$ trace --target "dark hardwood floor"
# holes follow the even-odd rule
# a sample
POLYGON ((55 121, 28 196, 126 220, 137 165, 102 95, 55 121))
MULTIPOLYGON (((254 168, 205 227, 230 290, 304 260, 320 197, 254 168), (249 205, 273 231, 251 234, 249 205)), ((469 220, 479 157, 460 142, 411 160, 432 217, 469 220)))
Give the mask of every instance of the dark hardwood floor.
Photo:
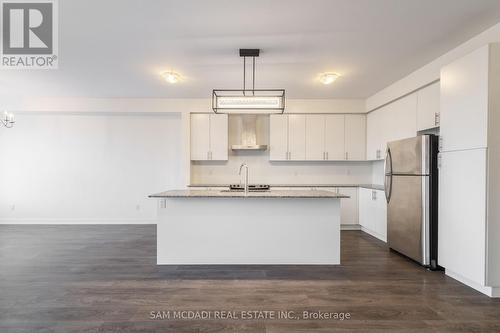
POLYGON ((156 241, 154 225, 57 226, 53 225, 0 225, 0 332, 267 332, 321 332, 340 331, 363 332, 500 332, 500 300, 489 298, 447 277, 441 272, 430 272, 388 250, 383 243, 365 234, 355 231, 342 232, 342 266, 155 266, 156 241), (228 320, 216 319, 204 320, 150 319, 151 312, 180 310, 206 311, 212 315, 217 311, 293 311, 299 319, 249 320, 238 319, 228 320), (303 311, 342 313, 350 313, 350 320, 302 320, 303 311))

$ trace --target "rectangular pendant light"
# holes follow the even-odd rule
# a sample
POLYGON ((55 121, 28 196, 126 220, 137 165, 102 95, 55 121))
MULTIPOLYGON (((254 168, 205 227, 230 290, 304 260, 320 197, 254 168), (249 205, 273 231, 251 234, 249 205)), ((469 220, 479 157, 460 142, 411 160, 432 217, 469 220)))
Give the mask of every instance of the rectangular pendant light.
POLYGON ((244 113, 248 114, 271 113, 283 113, 285 108, 285 90, 281 89, 263 90, 259 90, 213 90, 212 99, 212 108, 215 113, 244 113))
POLYGON ((255 89, 255 58, 260 56, 260 49, 239 49, 240 57, 243 57, 243 89, 214 89, 212 95, 212 108, 215 113, 235 113, 256 114, 283 113, 285 108, 285 89, 255 89), (252 58, 252 89, 246 89, 246 57, 252 58))

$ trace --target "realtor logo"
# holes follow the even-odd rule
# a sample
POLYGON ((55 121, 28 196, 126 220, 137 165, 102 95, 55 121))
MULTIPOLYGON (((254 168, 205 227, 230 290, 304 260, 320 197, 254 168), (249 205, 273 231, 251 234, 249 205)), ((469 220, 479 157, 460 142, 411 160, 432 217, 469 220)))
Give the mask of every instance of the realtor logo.
POLYGON ((36 0, 27 2, 16 0, 1 0, 1 18, 2 16, 1 33, 2 38, 1 45, 1 68, 21 68, 25 69, 38 68, 42 68, 46 69, 57 68, 58 63, 57 6, 56 0, 36 0))

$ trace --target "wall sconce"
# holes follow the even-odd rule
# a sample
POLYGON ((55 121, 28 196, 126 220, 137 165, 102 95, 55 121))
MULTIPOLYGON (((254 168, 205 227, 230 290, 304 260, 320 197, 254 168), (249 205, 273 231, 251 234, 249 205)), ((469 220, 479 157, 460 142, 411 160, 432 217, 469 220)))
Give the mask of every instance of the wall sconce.
POLYGON ((3 116, 0 120, 3 125, 7 128, 12 128, 15 122, 15 119, 13 114, 12 113, 4 112, 3 116))

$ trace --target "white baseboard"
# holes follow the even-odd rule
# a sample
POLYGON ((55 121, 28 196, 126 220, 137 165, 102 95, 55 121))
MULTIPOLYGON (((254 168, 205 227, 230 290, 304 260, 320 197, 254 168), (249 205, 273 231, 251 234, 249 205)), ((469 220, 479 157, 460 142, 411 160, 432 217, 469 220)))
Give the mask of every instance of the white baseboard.
POLYGON ((358 224, 341 224, 340 229, 341 230, 361 230, 361 226, 358 224))
POLYGON ((384 242, 387 242, 387 239, 380 234, 364 227, 362 226, 359 227, 361 228, 360 230, 384 242))
POLYGON ((156 224, 158 219, 154 218, 146 218, 142 219, 134 218, 0 218, 0 224, 66 224, 110 224, 156 224))
POLYGON ((483 286, 455 272, 445 269, 445 274, 450 277, 476 290, 490 297, 500 297, 500 287, 497 287, 483 286))

